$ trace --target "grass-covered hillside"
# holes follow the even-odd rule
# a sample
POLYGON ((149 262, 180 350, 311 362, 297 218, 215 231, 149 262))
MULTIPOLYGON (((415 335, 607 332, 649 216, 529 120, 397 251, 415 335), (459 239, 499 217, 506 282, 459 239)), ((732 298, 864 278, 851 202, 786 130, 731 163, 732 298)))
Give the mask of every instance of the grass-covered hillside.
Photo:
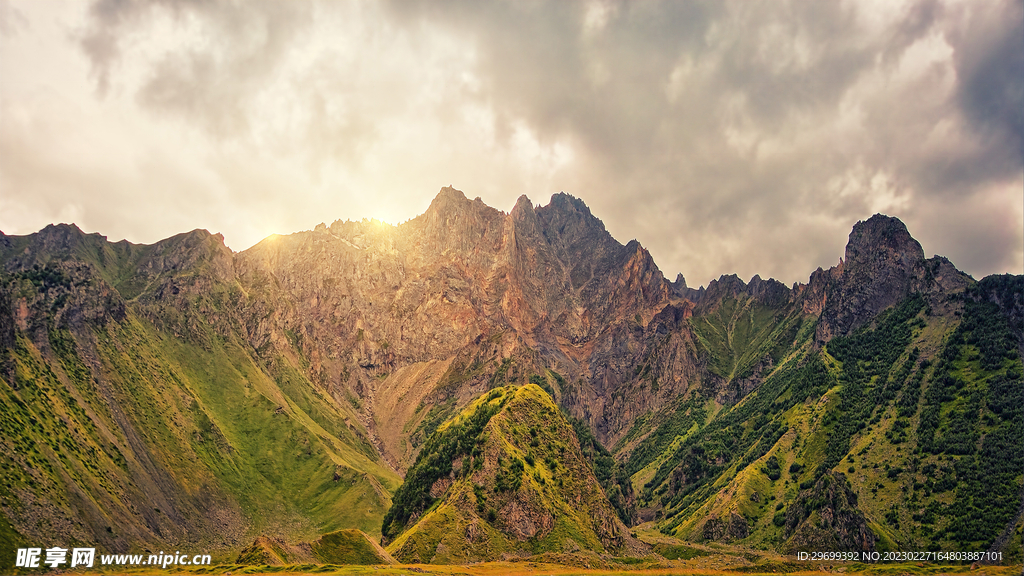
POLYGON ((4 308, 0 354, 0 555, 10 555, 18 546, 95 546, 115 552, 192 545, 231 557, 260 534, 310 540, 333 530, 354 527, 378 535, 381 519, 400 480, 380 459, 353 415, 311 383, 289 357, 254 351, 230 320, 230 300, 239 286, 219 281, 217 255, 204 245, 210 235, 166 241, 184 246, 144 247, 116 244, 70 230, 30 242, 21 237, 3 253, 7 271, 0 278, 4 308), (189 260, 187 273, 178 269, 189 260))
POLYGON ((627 556, 645 552, 645 546, 634 539, 608 502, 588 460, 582 454, 573 428, 554 403, 549 394, 534 384, 496 388, 479 398, 454 418, 443 424, 426 442, 384 520, 383 530, 389 552, 401 562, 458 563, 501 559, 510 555, 597 553, 627 556))
POLYGON ((249 566, 280 566, 315 563, 337 565, 385 565, 394 563, 394 559, 376 542, 364 532, 354 529, 343 529, 325 534, 312 542, 290 543, 281 538, 258 537, 252 544, 241 551, 234 563, 249 566))
POLYGON ((1020 277, 1000 276, 985 278, 958 295, 944 298, 939 311, 924 294, 911 295, 847 336, 835 337, 822 347, 814 346, 812 324, 795 316, 776 317, 742 301, 726 301, 706 315, 691 318, 712 371, 735 378, 749 374, 750 359, 769 354, 773 366, 756 388, 733 405, 721 405, 714 396, 698 389, 685 396, 644 430, 642 420, 634 434, 647 436, 628 454, 618 453, 639 492, 639 503, 663 532, 694 541, 724 541, 786 551, 802 549, 984 550, 995 546, 1020 560, 1021 503, 1024 484, 1024 385, 1022 379, 1020 315, 1024 301, 1024 282, 1020 277))

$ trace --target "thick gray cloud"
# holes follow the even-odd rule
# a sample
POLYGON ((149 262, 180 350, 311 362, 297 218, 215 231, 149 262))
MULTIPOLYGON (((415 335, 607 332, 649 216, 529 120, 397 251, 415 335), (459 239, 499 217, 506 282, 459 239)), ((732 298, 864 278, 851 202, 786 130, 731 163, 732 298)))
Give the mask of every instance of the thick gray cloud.
MULTIPOLYGON (((928 1, 907 4, 879 24, 871 23, 879 6, 813 2, 534 4, 434 2, 392 4, 394 17, 411 25, 425 20, 470 37, 482 56, 477 69, 489 91, 484 95, 507 118, 523 118, 548 138, 567 137, 578 144, 584 158, 575 182, 583 195, 597 187, 598 214, 616 214, 611 228, 636 230, 653 217, 643 240, 685 271, 694 258, 701 259, 701 282, 714 268, 775 273, 791 280, 812 263, 826 265, 840 253, 843 229, 879 209, 894 212, 926 236, 941 236, 922 230, 952 219, 925 220, 917 215, 944 213, 926 206, 933 201, 959 207, 996 184, 1015 188, 1021 176, 1021 87, 1024 77, 1021 3, 947 6, 928 1), (824 251, 808 247, 807 235, 824 242, 824 251)), ((992 218, 1007 207, 989 206, 989 213, 973 210, 972 234, 952 234, 935 249, 944 251, 975 273, 1020 267, 1020 219, 992 218)))
POLYGON ((222 0, 206 2, 158 0, 151 3, 116 0, 100 0, 91 4, 89 27, 79 40, 82 49, 89 58, 100 96, 108 91, 111 71, 125 58, 132 32, 160 16, 170 17, 178 26, 197 26, 198 40, 194 45, 178 46, 158 57, 137 95, 141 105, 156 110, 180 114, 199 122, 211 132, 225 137, 248 129, 246 109, 253 94, 259 91, 262 82, 278 70, 284 55, 300 33, 311 24, 312 9, 308 2, 298 0, 286 2, 274 1, 239 3, 222 0))
POLYGON ((1024 0, 1008 0, 993 11, 984 10, 974 13, 961 30, 957 30, 952 34, 957 72, 961 80, 958 86, 959 103, 974 130, 991 143, 986 152, 992 153, 988 160, 980 163, 982 170, 971 179, 1011 177, 1019 172, 1024 154, 1024 0))
MULTIPOLYGON (((83 13, 65 5, 65 44, 80 64, 66 59, 62 80, 25 68, 22 82, 55 90, 83 112, 77 122, 62 107, 0 85, 0 125, 0 226, 12 229, 2 212, 24 214, 23 222, 74 216, 140 242, 188 221, 222 231, 237 250, 266 234, 308 228, 321 220, 375 216, 400 221, 423 210, 439 186, 452 184, 506 211, 523 192, 539 204, 561 189, 584 199, 620 241, 639 238, 669 277, 681 270, 692 286, 729 272, 803 282, 812 269, 837 262, 852 224, 879 211, 903 218, 929 253, 941 253, 975 276, 1004 271, 1024 272, 1024 88, 1024 13, 1022 1, 988 3, 930 0, 899 2, 401 2, 383 3, 123 1, 99 0, 83 13), (92 163, 90 150, 62 142, 64 156, 52 154, 60 130, 36 130, 54 117, 83 133, 110 132, 101 140, 118 153, 92 163), (145 224, 159 214, 161 226, 145 224)), ((28 40, 0 38, 0 65, 9 65, 28 40)))

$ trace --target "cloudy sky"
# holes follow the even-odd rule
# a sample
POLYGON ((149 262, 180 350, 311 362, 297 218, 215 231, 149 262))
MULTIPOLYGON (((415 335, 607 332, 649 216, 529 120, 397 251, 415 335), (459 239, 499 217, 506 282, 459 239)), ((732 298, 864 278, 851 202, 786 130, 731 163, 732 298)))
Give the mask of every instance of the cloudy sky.
POLYGON ((940 253, 977 278, 996 272, 1024 273, 1024 1, 716 2, 256 2, 0 0, 0 230, 8 234, 29 234, 52 222, 74 222, 86 231, 146 244, 195 227, 223 233, 230 248, 243 250, 270 234, 310 229, 320 222, 373 217, 397 224, 424 211, 439 188, 450 184, 507 212, 522 193, 539 205, 561 190, 583 199, 619 241, 640 240, 670 279, 679 271, 693 287, 726 273, 804 282, 813 269, 837 263, 852 225, 879 211, 903 219, 929 256, 940 253))

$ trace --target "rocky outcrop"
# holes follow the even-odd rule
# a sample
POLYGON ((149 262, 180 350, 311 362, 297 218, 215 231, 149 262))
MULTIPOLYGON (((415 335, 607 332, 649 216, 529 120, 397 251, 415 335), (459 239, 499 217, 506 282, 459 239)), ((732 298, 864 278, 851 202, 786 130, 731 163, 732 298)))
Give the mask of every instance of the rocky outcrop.
POLYGON ((719 385, 715 391, 715 398, 718 402, 729 405, 737 403, 748 394, 760 386, 773 367, 773 362, 771 356, 763 355, 754 366, 750 375, 737 377, 719 385))
POLYGON ((16 335, 16 328, 12 297, 6 285, 0 283, 0 350, 14 347, 16 335))
POLYGON ((924 258, 924 253, 919 243, 911 237, 904 224, 896 218, 876 215, 866 221, 857 223, 850 235, 846 250, 838 289, 834 291, 823 309, 817 335, 818 341, 826 341, 834 335, 845 335, 872 319, 881 311, 903 300, 910 292, 915 269, 924 258))
POLYGON ((873 551, 877 537, 868 526, 863 512, 857 507, 858 499, 845 476, 837 471, 821 476, 812 487, 801 492, 795 502, 791 504, 786 514, 785 531, 788 537, 784 548, 786 552, 827 550, 838 551, 873 551))
POLYGON ((727 542, 745 538, 749 535, 749 525, 745 518, 734 510, 728 517, 716 518, 710 518, 705 522, 702 533, 703 538, 708 541, 727 542))

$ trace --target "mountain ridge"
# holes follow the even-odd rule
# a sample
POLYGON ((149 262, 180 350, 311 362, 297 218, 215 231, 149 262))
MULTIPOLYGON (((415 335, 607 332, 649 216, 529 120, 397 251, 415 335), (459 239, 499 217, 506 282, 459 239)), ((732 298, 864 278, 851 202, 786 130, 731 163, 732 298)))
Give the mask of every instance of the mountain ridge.
MULTIPOLYGON (((582 201, 562 192, 536 208, 524 195, 508 214, 444 187, 424 214, 396 226, 375 221, 338 221, 286 236, 272 236, 236 254, 218 236, 198 229, 148 245, 115 242, 60 224, 28 236, 0 236, 0 369, 7 408, 9 466, 33 472, 5 477, 6 504, 0 511, 23 537, 50 539, 29 518, 112 516, 119 491, 108 486, 144 481, 133 461, 159 461, 161 470, 191 452, 205 454, 194 472, 229 509, 230 538, 215 541, 233 557, 257 536, 309 542, 328 529, 356 528, 377 535, 400 478, 442 423, 494 388, 534 382, 611 449, 614 464, 601 468, 602 486, 623 518, 656 521, 661 530, 684 539, 735 541, 768 548, 801 546, 794 534, 812 538, 814 514, 788 525, 786 506, 828 494, 838 511, 851 511, 845 491, 816 485, 830 473, 846 477, 858 501, 846 519, 851 534, 871 530, 873 543, 951 547, 962 541, 961 517, 926 480, 943 469, 958 495, 994 508, 992 534, 1012 528, 1010 514, 971 487, 971 465, 990 466, 991 445, 1021 426, 1019 413, 1003 409, 1021 381, 1020 358, 1024 350, 1021 276, 992 276, 977 282, 941 257, 928 258, 900 220, 878 214, 855 225, 840 263, 790 287, 756 275, 748 282, 726 274, 695 291, 680 276, 669 282, 639 242, 618 243, 582 201), (291 524, 264 522, 276 513, 247 497, 305 481, 306 475, 319 479, 286 505, 291 524), (326 493, 357 512, 340 522, 324 515, 326 493), (61 417, 73 424, 66 443, 87 446, 86 453, 65 452, 55 434, 61 417), (270 459, 246 438, 258 429, 276 449, 270 459), (57 404, 58 418, 47 417, 34 403, 43 397, 57 404), (97 472, 89 459, 100 452, 115 472, 97 472), (146 406, 166 401, 169 421, 146 406), (761 471, 774 456, 780 481, 761 471), (88 494, 88 504, 73 503, 71 493, 88 494), (230 471, 238 469, 254 478, 239 482, 230 471), (767 501, 783 506, 769 515, 767 501), (977 439, 970 450, 960 437, 977 439)), ((98 519, 56 534, 125 547, 169 543, 184 527, 213 542, 218 529, 177 514, 169 524, 150 513, 117 512, 134 535, 118 541, 98 519)), ((165 488, 165 510, 188 509, 196 489, 180 476, 165 488)), ((1022 485, 1005 471, 993 473, 1004 493, 1022 485)))

